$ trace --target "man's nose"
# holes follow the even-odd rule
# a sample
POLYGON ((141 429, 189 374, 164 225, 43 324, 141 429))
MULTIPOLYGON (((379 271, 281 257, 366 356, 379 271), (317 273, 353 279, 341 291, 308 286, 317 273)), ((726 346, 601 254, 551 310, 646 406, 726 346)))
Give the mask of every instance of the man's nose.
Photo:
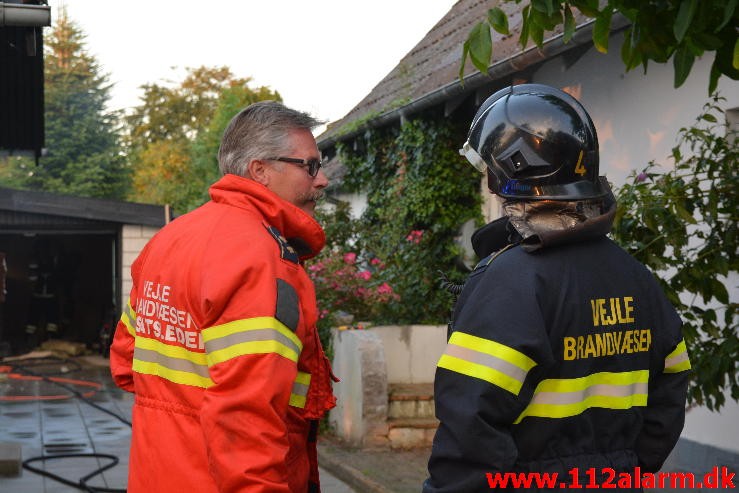
POLYGON ((323 169, 319 169, 319 170, 313 181, 313 186, 317 188, 324 188, 328 185, 329 181, 326 174, 324 173, 323 169))

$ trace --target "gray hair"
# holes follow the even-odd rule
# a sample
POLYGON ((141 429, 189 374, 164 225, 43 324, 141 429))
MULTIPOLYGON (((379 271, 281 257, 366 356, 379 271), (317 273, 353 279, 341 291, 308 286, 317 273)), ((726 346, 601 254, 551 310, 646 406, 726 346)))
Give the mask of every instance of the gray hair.
POLYGON ((306 113, 291 109, 276 101, 260 101, 245 108, 232 119, 224 132, 218 154, 219 168, 222 174, 233 174, 246 177, 248 163, 254 159, 263 159, 279 156, 284 153, 288 134, 292 130, 300 129, 311 130, 322 123, 306 113))

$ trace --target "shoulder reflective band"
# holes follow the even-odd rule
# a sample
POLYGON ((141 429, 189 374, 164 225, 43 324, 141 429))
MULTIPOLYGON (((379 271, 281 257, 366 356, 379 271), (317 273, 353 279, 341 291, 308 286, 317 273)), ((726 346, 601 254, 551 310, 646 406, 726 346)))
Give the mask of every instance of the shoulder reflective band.
POLYGON ((538 364, 524 354, 512 348, 493 341, 457 331, 452 334, 444 354, 440 358, 438 367, 483 380, 502 388, 517 396, 529 370, 538 364))
POLYGON ((639 370, 628 372, 601 372, 578 378, 570 379, 550 379, 541 381, 535 390, 532 399, 527 407, 513 424, 519 424, 522 419, 528 416, 533 416, 551 418, 564 418, 578 415, 590 408, 623 409, 647 405, 649 370, 639 370))
POLYGON ((144 337, 136 337, 133 361, 133 370, 139 373, 158 376, 175 383, 205 388, 212 387, 213 383, 210 378, 205 354, 189 350, 183 347, 166 344, 158 340, 144 337))
POLYGON ((294 382, 289 402, 292 407, 305 408, 306 398, 310 384, 311 378, 310 373, 298 372, 295 382, 294 382))
POLYGON ((258 317, 234 321, 221 325, 203 329, 201 333, 205 346, 209 367, 242 355, 275 353, 297 363, 299 355, 302 350, 302 342, 289 328, 273 317, 258 317))
POLYGON ((131 336, 135 336, 136 314, 131 305, 130 297, 120 319, 126 327, 128 331, 131 336))
POLYGON ((682 340, 677 346, 665 359, 664 373, 677 373, 691 369, 689 358, 684 340, 682 340))

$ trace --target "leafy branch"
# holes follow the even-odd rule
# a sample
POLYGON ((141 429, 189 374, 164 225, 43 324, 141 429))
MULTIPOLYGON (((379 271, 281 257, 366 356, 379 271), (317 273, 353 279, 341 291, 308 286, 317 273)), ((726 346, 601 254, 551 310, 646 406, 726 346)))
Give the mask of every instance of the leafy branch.
MULTIPOLYGON (((607 53, 613 16, 620 13, 629 21, 620 55, 627 72, 642 65, 646 73, 649 61, 666 64, 672 57, 674 69, 674 87, 680 87, 691 72, 695 59, 707 52, 715 53, 708 88, 709 95, 715 91, 721 74, 739 80, 739 40, 737 33, 739 22, 739 0, 669 0, 662 1, 617 0, 532 0, 521 10, 522 22, 519 38, 520 48, 525 49, 531 41, 540 48, 544 45, 545 34, 562 26, 564 44, 571 40, 577 27, 577 19, 593 19, 592 41, 599 52, 607 53)), ((487 17, 472 28, 464 44, 459 79, 463 78, 465 63, 468 57, 480 72, 487 73, 493 54, 493 38, 491 30, 505 36, 511 36, 507 15, 499 6, 488 10, 487 17)), ((503 0, 503 2, 520 4, 522 0, 503 0)))
POLYGON ((632 172, 631 181, 617 190, 619 206, 614 227, 614 238, 635 257, 658 272, 657 276, 670 300, 676 307, 684 322, 683 330, 694 370, 689 395, 692 402, 705 405, 710 409, 719 409, 724 403, 727 389, 734 400, 739 400, 739 381, 737 374, 739 355, 739 339, 737 335, 737 303, 731 299, 726 285, 729 279, 735 279, 739 266, 737 258, 738 235, 736 218, 738 191, 736 175, 738 151, 736 134, 724 122, 719 102, 724 99, 714 95, 692 127, 681 128, 678 143, 672 150, 673 168, 660 170, 655 162, 651 162, 640 173, 632 172))

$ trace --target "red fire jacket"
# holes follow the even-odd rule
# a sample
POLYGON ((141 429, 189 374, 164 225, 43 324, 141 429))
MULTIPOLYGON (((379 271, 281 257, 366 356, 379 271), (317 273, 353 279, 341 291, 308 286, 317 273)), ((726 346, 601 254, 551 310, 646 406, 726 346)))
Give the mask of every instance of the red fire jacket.
POLYGON ((132 265, 133 286, 128 304, 117 327, 111 353, 111 371, 117 386, 135 393, 128 492, 319 492, 315 447, 315 421, 336 403, 331 388, 331 372, 316 331, 317 312, 314 289, 300 262, 318 253, 326 242, 322 228, 313 218, 254 181, 228 174, 210 188, 211 202, 174 220, 155 235, 132 265))

